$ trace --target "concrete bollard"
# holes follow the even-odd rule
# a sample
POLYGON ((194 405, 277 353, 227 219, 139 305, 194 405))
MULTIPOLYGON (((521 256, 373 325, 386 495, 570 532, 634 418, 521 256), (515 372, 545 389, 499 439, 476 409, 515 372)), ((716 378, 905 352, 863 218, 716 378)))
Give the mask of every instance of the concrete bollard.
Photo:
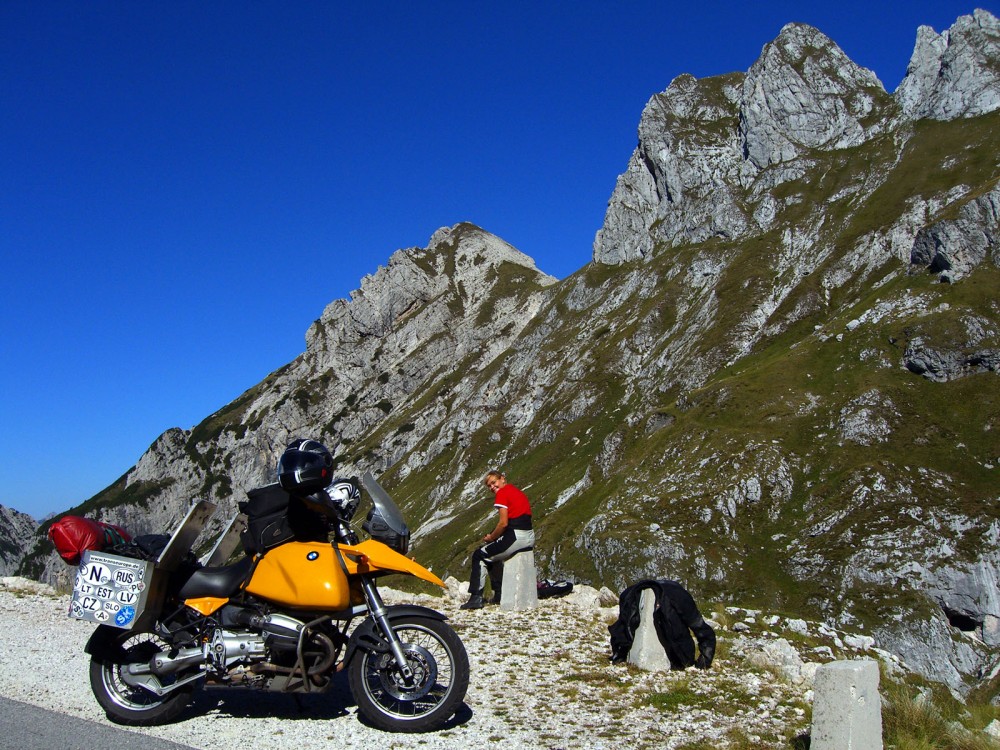
POLYGON ((538 603, 537 592, 537 576, 534 559, 533 550, 528 549, 515 554, 503 562, 503 572, 500 607, 504 610, 520 610, 536 608, 538 603))
POLYGON ((642 591, 640 595, 640 621, 635 633, 633 643, 628 656, 628 662, 648 671, 669 671, 671 666, 665 650, 658 637, 653 620, 656 603, 656 593, 652 590, 647 589, 642 591))
POLYGON ((821 665, 815 672, 813 718, 810 746, 811 750, 882 750, 881 701, 878 688, 879 682, 879 671, 877 663, 871 660, 837 661, 821 665))

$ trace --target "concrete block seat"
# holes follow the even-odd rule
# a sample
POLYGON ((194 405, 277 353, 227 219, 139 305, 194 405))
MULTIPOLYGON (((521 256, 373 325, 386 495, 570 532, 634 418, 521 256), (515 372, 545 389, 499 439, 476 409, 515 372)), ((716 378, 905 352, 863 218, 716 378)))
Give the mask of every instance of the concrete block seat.
POLYGON ((534 558, 533 549, 519 551, 503 562, 503 572, 500 603, 501 610, 522 610, 536 608, 538 603, 537 592, 537 575, 534 558))

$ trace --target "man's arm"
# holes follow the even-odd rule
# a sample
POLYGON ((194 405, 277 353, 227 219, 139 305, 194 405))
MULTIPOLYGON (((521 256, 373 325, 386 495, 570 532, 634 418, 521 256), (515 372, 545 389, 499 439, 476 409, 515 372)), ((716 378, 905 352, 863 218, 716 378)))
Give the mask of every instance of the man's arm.
POLYGON ((508 524, 508 508, 500 506, 498 509, 499 518, 495 529, 484 537, 485 542, 492 542, 499 538, 504 532, 508 524))

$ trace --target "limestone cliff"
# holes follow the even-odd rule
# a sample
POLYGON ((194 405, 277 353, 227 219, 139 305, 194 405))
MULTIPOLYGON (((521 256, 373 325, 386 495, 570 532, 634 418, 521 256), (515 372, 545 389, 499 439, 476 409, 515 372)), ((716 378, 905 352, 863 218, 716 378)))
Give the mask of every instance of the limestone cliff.
POLYGON ((0 505, 0 576, 6 576, 13 575, 19 568, 26 551, 34 540, 36 530, 38 526, 37 522, 26 514, 0 505))

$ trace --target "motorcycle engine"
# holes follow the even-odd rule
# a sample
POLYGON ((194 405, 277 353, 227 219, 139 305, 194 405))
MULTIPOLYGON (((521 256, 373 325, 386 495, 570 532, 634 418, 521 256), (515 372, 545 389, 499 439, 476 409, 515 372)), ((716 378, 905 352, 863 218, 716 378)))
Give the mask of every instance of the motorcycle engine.
MULTIPOLYGON (((216 677, 230 684, 282 690, 295 665, 300 636, 305 626, 301 621, 281 613, 265 614, 247 609, 230 613, 225 627, 215 628, 209 648, 209 658, 216 677)), ((330 638, 322 633, 313 632, 308 639, 305 667, 310 677, 317 680, 335 665, 336 649, 330 638)))
POLYGON ((293 651, 297 648, 299 636, 305 625, 300 621, 281 613, 261 614, 242 609, 233 619, 247 626, 252 630, 218 628, 214 631, 210 647, 210 655, 213 665, 218 672, 225 673, 237 665, 249 665, 270 658, 270 651, 293 651))
POLYGON ((232 632, 219 628, 214 631, 209 651, 212 664, 218 673, 225 673, 238 664, 247 664, 257 661, 262 661, 266 656, 266 647, 264 637, 246 632, 232 632))

